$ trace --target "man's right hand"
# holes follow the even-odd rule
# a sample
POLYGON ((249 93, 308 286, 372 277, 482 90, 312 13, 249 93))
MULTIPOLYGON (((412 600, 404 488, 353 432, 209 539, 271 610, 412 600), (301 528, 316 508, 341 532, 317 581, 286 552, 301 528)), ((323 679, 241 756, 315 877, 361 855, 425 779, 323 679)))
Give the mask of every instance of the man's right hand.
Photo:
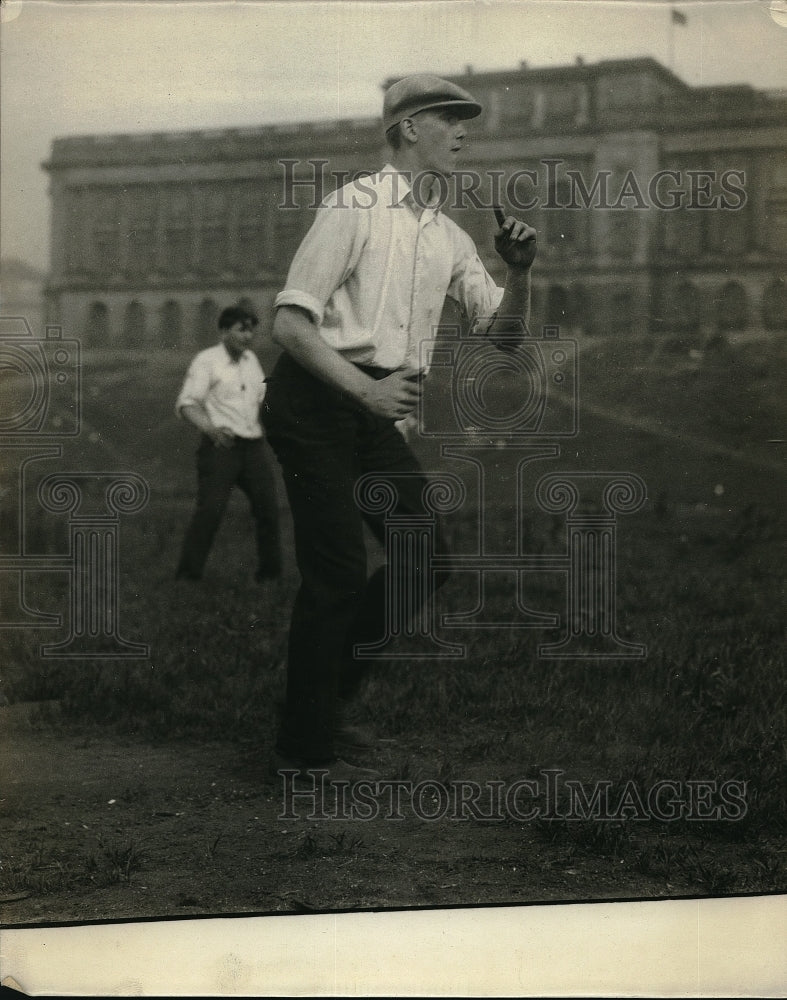
POLYGON ((421 388, 418 378, 419 373, 412 369, 400 369, 380 380, 370 380, 372 384, 362 399, 363 404, 375 415, 396 420, 400 420, 407 416, 415 409, 421 394, 421 388))
POLYGON ((234 439, 234 434, 226 428, 214 428, 209 432, 209 435, 213 441, 214 446, 226 448, 232 446, 234 439))

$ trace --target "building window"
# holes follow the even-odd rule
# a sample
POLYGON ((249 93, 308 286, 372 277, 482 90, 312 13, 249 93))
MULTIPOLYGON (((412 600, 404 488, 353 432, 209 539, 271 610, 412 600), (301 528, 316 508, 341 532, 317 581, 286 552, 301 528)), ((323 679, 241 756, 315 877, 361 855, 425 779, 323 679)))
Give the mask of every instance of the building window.
POLYGON ((578 282, 571 286, 570 297, 570 308, 569 321, 571 326, 581 333, 591 334, 594 332, 590 310, 589 296, 584 286, 578 282))
POLYGON ((84 334, 85 347, 103 347, 108 345, 110 339, 109 310, 104 302, 93 302, 89 308, 84 334))
POLYGON ((543 113, 543 94, 539 101, 533 88, 523 84, 505 85, 499 92, 497 108, 501 129, 520 128, 527 126, 540 127, 541 123, 539 119, 543 113))
POLYGON ((313 217, 313 213, 306 210, 278 210, 275 214, 275 226, 270 257, 270 264, 279 270, 286 270, 288 263, 294 255, 303 237, 311 224, 313 217))
POLYGON ((127 266, 130 274, 140 276, 148 274, 156 269, 157 250, 156 243, 157 215, 158 210, 157 201, 158 191, 151 185, 133 187, 128 190, 128 247, 127 266))
POLYGON ((112 229, 96 229, 93 233, 93 263, 92 272, 109 277, 119 269, 119 242, 117 229, 112 229))
POLYGON ((787 194, 787 158, 784 154, 774 155, 769 157, 770 173, 770 186, 782 194, 787 194))
POLYGON ((611 301, 610 332, 619 336, 632 334, 633 330, 633 297, 631 291, 625 290, 614 294, 611 301))
POLYGON ((633 107, 641 106, 649 103, 648 80, 642 73, 634 72, 630 73, 622 73, 600 78, 597 85, 600 103, 605 108, 613 111, 620 110, 629 110, 633 107))
POLYGON ((131 347, 138 347, 143 345, 145 340, 146 318, 144 305, 137 301, 132 301, 127 306, 124 314, 123 339, 124 346, 131 347))
POLYGON ((717 329, 721 332, 735 332, 745 330, 748 324, 748 302, 745 290, 738 282, 729 282, 723 288, 717 300, 717 329))
POLYGON ((241 273, 254 274, 264 267, 266 256, 266 217, 267 207, 263 195, 263 190, 260 185, 256 184, 243 186, 237 195, 238 213, 238 233, 236 253, 236 267, 241 273))
POLYGON ((191 231, 185 228, 177 229, 170 228, 166 231, 165 240, 165 264, 167 271, 174 275, 182 275, 190 269, 191 260, 192 240, 191 231))
POLYGON ((155 263, 154 240, 154 231, 152 227, 143 227, 138 225, 129 231, 128 238, 128 269, 131 274, 138 275, 145 275, 154 270, 155 263))
POLYGON ((202 271, 212 274, 219 274, 231 269, 228 220, 230 207, 227 186, 219 184, 212 184, 204 186, 199 193, 202 211, 199 264, 202 271))
POLYGON ((784 279, 776 278, 764 289, 762 313, 764 326, 769 330, 781 330, 787 328, 787 289, 784 279))
POLYGON ((89 269, 91 258, 88 236, 89 228, 86 210, 87 201, 84 190, 80 188, 69 188, 65 194, 64 233, 64 265, 67 272, 72 275, 89 269))
POLYGON ((99 190, 94 193, 92 209, 92 256, 91 271, 96 274, 108 277, 117 272, 119 265, 119 203, 118 192, 111 190, 99 190))
POLYGON ((558 285, 554 285, 549 288, 547 300, 546 317, 546 323, 562 325, 565 328, 569 313, 569 298, 567 290, 562 286, 558 285))
POLYGON ((547 205, 556 207, 545 208, 543 215, 546 231, 545 235, 548 247, 558 250, 566 250, 575 249, 579 241, 579 233, 580 211, 568 207, 572 200, 572 192, 571 185, 567 178, 562 178, 549 186, 547 205))
POLYGON ((180 304, 173 300, 166 301, 161 310, 159 336, 160 346, 171 350, 182 346, 182 310, 180 304))
POLYGON ((782 256, 787 245, 787 202, 771 202, 766 209, 767 224, 765 228, 764 241, 768 249, 772 252, 782 256))
POLYGON ((688 281, 681 283, 670 297, 669 308, 669 325, 676 332, 691 334, 696 334, 699 330, 700 323, 699 296, 698 291, 694 284, 688 281))
POLYGON ((619 259, 632 259, 637 250, 637 226, 636 217, 629 211, 610 212, 609 219, 608 246, 610 254, 619 259))
POLYGON ((497 130, 500 124, 500 114, 501 106, 500 93, 498 89, 493 89, 487 92, 485 104, 484 124, 487 131, 492 131, 497 130))
POLYGON ((559 86, 555 85, 548 88, 546 92, 546 124, 550 126, 568 126, 576 123, 579 104, 578 99, 578 93, 576 87, 572 85, 559 86))
POLYGON ((534 283, 531 290, 531 332, 540 327, 545 321, 544 317, 545 297, 546 299, 545 289, 539 284, 534 283))
POLYGON ((217 304, 211 299, 204 299, 199 307, 197 314, 197 343, 200 348, 205 348, 213 345, 218 340, 218 333, 217 326, 219 311, 217 304))
MULTIPOLYGON (((753 223, 753 201, 749 198, 746 203, 737 208, 719 212, 706 212, 702 214, 715 216, 713 231, 713 251, 723 253, 725 257, 741 255, 751 250, 757 243, 753 223)), ((740 164, 739 169, 743 169, 748 177, 752 176, 751 165, 744 160, 735 160, 736 165, 740 164)))
POLYGON ((208 225, 202 227, 201 249, 200 260, 204 273, 219 274, 231 269, 229 254, 229 234, 226 225, 208 225))
POLYGON ((193 229, 191 207, 191 195, 188 189, 172 186, 164 190, 164 266, 170 275, 182 275, 190 270, 193 244, 193 229))
POLYGON ((244 296, 239 299, 237 304, 239 308, 243 309, 259 317, 259 314, 253 302, 250 298, 244 296))

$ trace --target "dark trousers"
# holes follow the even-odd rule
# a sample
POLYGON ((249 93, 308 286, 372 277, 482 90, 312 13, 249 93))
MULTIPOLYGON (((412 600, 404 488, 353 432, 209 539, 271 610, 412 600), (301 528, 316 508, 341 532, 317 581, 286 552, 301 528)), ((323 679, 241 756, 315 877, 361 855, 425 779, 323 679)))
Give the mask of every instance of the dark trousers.
POLYGON ((281 571, 281 554, 278 507, 273 473, 267 456, 263 439, 236 438, 230 447, 216 447, 208 436, 202 435, 197 451, 198 494, 196 507, 184 539, 177 575, 192 578, 201 577, 212 544, 234 486, 239 486, 248 497, 255 525, 258 577, 277 577, 281 571))
MULTIPOLYGON (((297 561, 302 579, 290 622, 286 703, 277 746, 281 753, 317 763, 334 757, 333 739, 339 699, 349 699, 356 691, 368 665, 352 655, 355 644, 373 642, 385 636, 385 567, 380 567, 368 580, 363 521, 381 542, 384 538, 384 515, 362 514, 354 500, 354 486, 362 473, 391 473, 399 499, 393 514, 423 514, 422 491, 427 482, 417 460, 391 420, 377 417, 302 369, 285 352, 270 377, 262 415, 268 439, 281 465, 293 517, 297 561)), ((420 574, 422 567, 406 565, 406 574, 420 574)), ((436 547, 443 547, 442 532, 438 525, 436 547)))

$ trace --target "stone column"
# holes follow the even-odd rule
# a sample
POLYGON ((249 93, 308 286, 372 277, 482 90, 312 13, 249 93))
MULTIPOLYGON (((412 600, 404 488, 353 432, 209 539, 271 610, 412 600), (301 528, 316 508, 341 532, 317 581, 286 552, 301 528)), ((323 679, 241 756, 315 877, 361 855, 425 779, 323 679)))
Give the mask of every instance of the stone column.
POLYGON ((119 242, 118 253, 118 268, 121 274, 125 277, 128 271, 129 257, 129 197, 127 187, 121 187, 119 197, 118 238, 119 242))
POLYGON ((196 271, 201 270, 201 231, 203 215, 203 207, 202 190, 199 184, 192 184, 191 189, 191 254, 190 269, 196 271))
POLYGON ((166 229, 167 223, 166 200, 164 189, 159 183, 155 188, 155 194, 156 208, 154 218, 154 232, 153 236, 154 246, 154 267, 157 272, 164 272, 168 271, 167 264, 166 229))

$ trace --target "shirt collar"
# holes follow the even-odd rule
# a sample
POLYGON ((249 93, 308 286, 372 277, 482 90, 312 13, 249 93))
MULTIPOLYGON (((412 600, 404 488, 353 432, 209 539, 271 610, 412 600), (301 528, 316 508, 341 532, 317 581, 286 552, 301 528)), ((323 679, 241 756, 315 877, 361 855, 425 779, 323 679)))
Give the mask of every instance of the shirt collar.
POLYGON ((248 351, 248 349, 244 349, 240 354, 237 359, 234 358, 226 345, 223 340, 220 343, 226 357, 231 363, 235 364, 245 359, 248 351))
MULTIPOLYGON (((386 163, 380 172, 381 180, 387 189, 387 204, 392 206, 406 203, 412 208, 416 207, 415 199, 412 192, 412 187, 408 175, 399 171, 390 163, 386 163)), ((439 202, 435 199, 434 201, 422 206, 418 206, 430 211, 437 217, 442 209, 444 202, 439 202)))

